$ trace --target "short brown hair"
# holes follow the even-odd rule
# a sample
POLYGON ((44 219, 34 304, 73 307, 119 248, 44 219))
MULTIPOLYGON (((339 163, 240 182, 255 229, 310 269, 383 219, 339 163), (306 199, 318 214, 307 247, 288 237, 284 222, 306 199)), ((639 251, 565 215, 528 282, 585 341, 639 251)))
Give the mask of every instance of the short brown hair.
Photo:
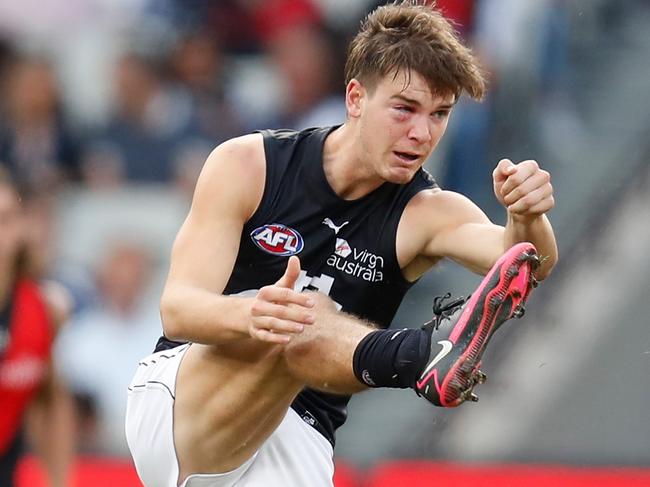
POLYGON ((415 0, 408 0, 379 7, 370 13, 362 23, 360 30, 350 44, 345 70, 346 85, 354 77, 372 91, 381 77, 404 70, 408 77, 413 70, 425 78, 432 92, 438 94, 454 94, 457 98, 464 91, 477 101, 483 97, 485 90, 485 80, 478 63, 470 49, 463 44, 451 23, 435 7, 435 2, 427 6, 415 0))

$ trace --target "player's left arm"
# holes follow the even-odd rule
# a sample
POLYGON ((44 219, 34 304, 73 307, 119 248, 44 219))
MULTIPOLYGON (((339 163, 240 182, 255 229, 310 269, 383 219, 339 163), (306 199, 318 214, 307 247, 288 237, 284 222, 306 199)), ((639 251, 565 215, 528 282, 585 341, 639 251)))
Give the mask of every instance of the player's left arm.
POLYGON ((494 193, 498 200, 507 209, 507 221, 504 238, 506 247, 510 247, 518 242, 527 241, 535 245, 541 258, 541 264, 536 273, 537 279, 543 279, 548 276, 558 259, 558 250, 553 230, 546 214, 553 208, 555 203, 550 173, 540 168, 536 161, 528 160, 515 164, 508 159, 502 159, 493 172, 494 193))
MULTIPOLYGON (((52 487, 65 487, 70 485, 69 480, 70 467, 74 458, 76 433, 74 404, 70 392, 58 376, 50 359, 49 365, 37 396, 31 404, 26 416, 26 429, 34 450, 42 464, 52 487)), ((66 322, 69 316, 72 304, 71 298, 65 289, 57 283, 48 281, 41 284, 41 290, 51 325, 56 335, 66 322)))
POLYGON ((517 166, 506 160, 500 162, 494 172, 494 187, 497 198, 506 208, 508 221, 505 227, 492 223, 482 210, 465 196, 449 191, 433 190, 421 192, 409 203, 400 222, 397 243, 398 254, 405 276, 412 280, 421 275, 441 258, 449 258, 469 269, 480 274, 486 274, 499 257, 508 249, 518 242, 527 241, 533 243, 544 260, 543 264, 536 273, 538 279, 545 279, 557 260, 557 249, 552 228, 545 214, 554 204, 548 173, 542 171, 534 161, 525 161, 517 166))

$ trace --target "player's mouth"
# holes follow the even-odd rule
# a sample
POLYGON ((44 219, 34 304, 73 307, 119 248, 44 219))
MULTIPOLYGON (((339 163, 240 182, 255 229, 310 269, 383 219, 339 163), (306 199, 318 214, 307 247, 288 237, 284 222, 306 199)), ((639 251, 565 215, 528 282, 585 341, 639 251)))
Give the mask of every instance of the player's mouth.
POLYGON ((409 152, 393 151, 393 152, 399 160, 400 160, 406 164, 404 165, 410 165, 421 158, 421 155, 417 153, 409 152))

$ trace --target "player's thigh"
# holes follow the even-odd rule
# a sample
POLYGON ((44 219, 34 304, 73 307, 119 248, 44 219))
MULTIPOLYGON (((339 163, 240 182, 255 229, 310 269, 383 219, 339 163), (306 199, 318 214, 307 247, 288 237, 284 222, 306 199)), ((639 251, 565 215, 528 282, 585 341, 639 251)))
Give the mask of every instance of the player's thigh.
POLYGON ((204 345, 193 344, 184 357, 177 376, 174 412, 174 439, 182 476, 202 472, 227 472, 240 466, 253 455, 281 422, 293 399, 302 386, 288 372, 281 354, 265 353, 263 349, 242 345, 240 351, 232 343, 226 351, 204 345))

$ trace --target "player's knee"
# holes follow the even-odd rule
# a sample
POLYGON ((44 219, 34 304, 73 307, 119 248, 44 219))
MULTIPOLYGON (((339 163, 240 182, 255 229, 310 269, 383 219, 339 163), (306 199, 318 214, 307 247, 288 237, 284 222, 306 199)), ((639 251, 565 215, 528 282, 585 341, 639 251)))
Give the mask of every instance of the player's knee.
POLYGON ((312 310, 315 320, 313 324, 304 326, 303 331, 292 336, 290 342, 283 346, 283 353, 285 360, 290 368, 298 364, 304 364, 312 358, 318 356, 318 347, 322 347, 322 340, 318 340, 329 333, 327 327, 332 325, 332 321, 336 316, 339 313, 334 302, 327 296, 319 292, 315 292, 307 291, 314 302, 312 310))
POLYGON ((285 361, 289 365, 290 369, 292 364, 301 363, 308 358, 314 349, 315 343, 315 335, 311 329, 313 325, 305 326, 303 332, 292 336, 290 342, 283 346, 282 351, 285 361))

